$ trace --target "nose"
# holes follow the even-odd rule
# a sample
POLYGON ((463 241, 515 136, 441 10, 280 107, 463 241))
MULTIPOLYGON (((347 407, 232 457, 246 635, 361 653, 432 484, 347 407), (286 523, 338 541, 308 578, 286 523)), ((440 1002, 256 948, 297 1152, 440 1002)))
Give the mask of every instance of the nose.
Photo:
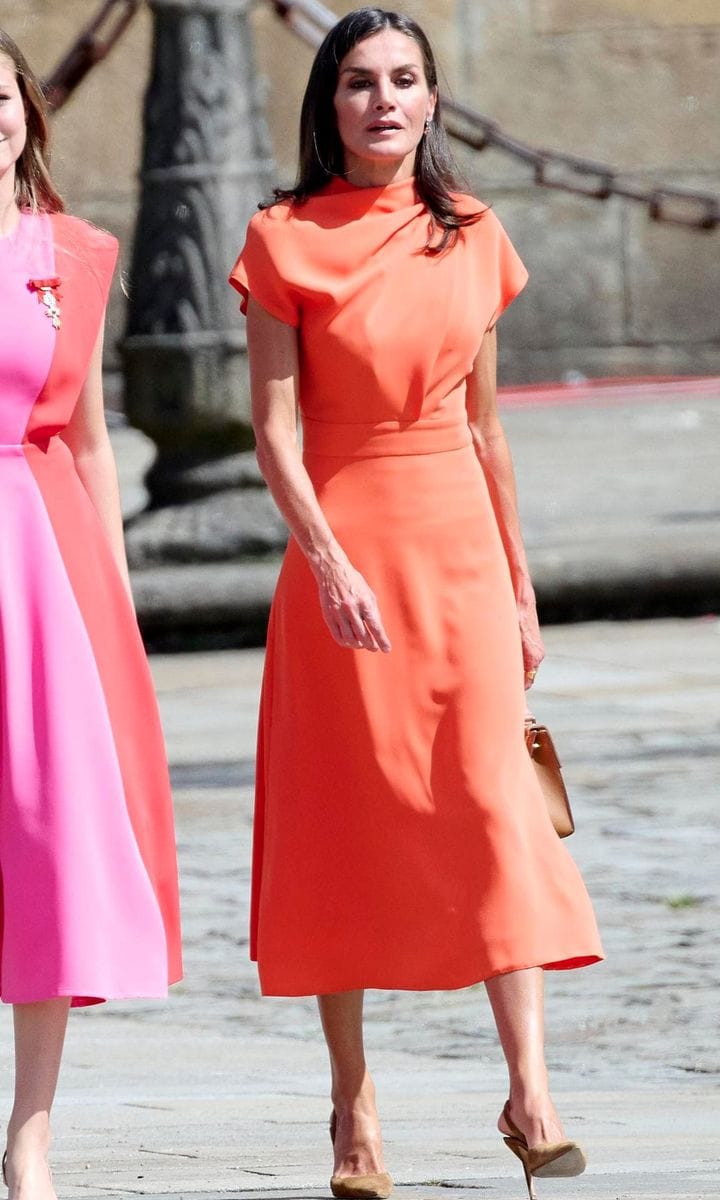
POLYGON ((377 111, 385 110, 393 108, 395 104, 391 80, 380 79, 377 83, 374 106, 377 111))

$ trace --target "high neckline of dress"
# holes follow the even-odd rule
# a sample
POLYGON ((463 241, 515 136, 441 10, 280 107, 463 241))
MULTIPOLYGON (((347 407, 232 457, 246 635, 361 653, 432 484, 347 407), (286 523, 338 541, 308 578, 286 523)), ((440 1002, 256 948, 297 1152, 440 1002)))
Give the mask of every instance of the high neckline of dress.
POLYGON ((335 176, 329 181, 320 194, 338 199, 342 198, 342 203, 360 212, 364 212, 373 209, 389 212, 407 208, 421 203, 417 193, 415 176, 393 181, 387 184, 366 187, 353 184, 343 177, 335 176))

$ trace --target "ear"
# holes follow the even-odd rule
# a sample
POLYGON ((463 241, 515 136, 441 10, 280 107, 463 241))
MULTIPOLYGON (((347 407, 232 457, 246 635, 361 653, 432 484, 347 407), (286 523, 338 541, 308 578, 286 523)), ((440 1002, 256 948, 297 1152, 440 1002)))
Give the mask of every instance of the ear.
POLYGON ((432 120, 436 107, 438 95, 438 89, 436 88, 431 89, 429 98, 428 107, 426 115, 426 120, 432 120))

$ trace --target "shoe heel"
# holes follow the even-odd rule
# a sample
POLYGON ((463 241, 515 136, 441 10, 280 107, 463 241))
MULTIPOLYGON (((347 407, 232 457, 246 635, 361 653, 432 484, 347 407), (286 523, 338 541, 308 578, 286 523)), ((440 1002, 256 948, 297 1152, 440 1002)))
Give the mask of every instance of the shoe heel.
POLYGON ((522 1165, 528 1193, 529 1200, 538 1200, 529 1166, 526 1147, 516 1138, 506 1135, 503 1139, 507 1147, 520 1161, 522 1165))

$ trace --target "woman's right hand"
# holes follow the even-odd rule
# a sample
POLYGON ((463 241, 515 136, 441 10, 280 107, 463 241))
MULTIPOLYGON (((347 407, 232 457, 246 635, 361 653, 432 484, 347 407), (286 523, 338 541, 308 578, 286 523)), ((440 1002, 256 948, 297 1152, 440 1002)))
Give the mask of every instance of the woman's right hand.
POLYGON ((251 296, 247 306, 247 334, 251 376, 252 414, 258 462, 273 497, 317 580, 322 613, 333 637, 342 647, 389 652, 391 647, 380 616, 376 598, 364 578, 352 566, 328 523, 300 454, 297 435, 297 415, 300 368, 297 330, 269 313, 251 296))
POLYGON ((319 591, 321 609, 329 630, 339 645, 347 648, 389 652, 391 645, 382 622, 376 597, 364 578, 345 558, 331 562, 323 561, 315 570, 319 591))

